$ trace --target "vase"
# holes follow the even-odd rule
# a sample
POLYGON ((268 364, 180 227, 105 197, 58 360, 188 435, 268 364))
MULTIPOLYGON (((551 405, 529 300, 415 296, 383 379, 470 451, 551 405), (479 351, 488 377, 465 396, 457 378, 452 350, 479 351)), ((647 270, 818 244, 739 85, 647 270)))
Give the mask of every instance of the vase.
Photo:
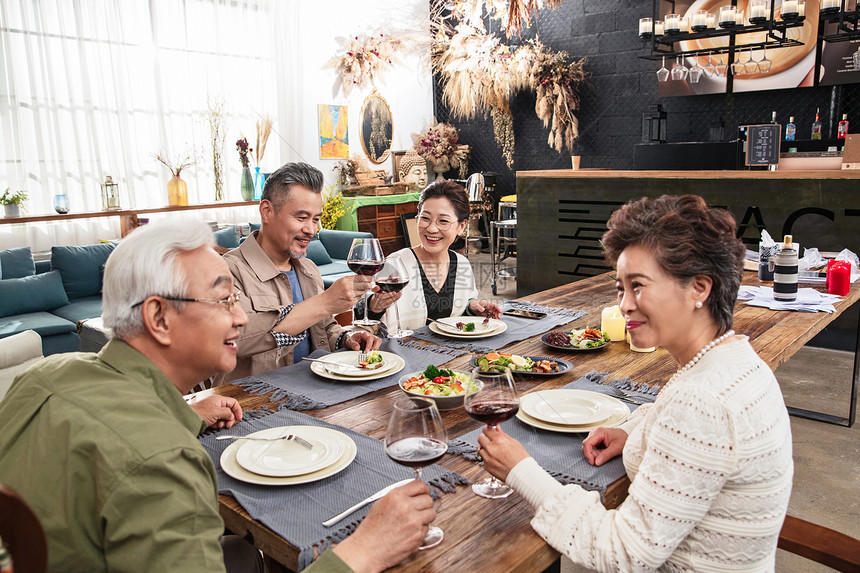
POLYGON ((250 201, 253 200, 254 194, 254 181, 250 171, 250 167, 243 167, 241 178, 240 188, 242 199, 246 201, 250 201))
POLYGON ((262 196, 263 190, 267 176, 267 174, 260 172, 260 167, 255 167, 254 182, 254 191, 253 200, 261 200, 262 196))
POLYGON ((70 209, 70 202, 69 198, 67 194, 57 194, 54 198, 53 204, 55 211, 59 214, 67 214, 70 209))
POLYGON ((5 204, 4 207, 5 213, 5 217, 9 218, 20 217, 20 206, 17 204, 5 204))
POLYGON ((167 183, 168 201, 169 206, 187 206, 187 187, 186 182, 181 179, 178 175, 174 175, 167 183))
POLYGON ((436 175, 435 180, 438 181, 444 180, 445 178, 443 174, 449 170, 449 166, 446 161, 446 163, 438 163, 433 165, 433 170, 436 175))

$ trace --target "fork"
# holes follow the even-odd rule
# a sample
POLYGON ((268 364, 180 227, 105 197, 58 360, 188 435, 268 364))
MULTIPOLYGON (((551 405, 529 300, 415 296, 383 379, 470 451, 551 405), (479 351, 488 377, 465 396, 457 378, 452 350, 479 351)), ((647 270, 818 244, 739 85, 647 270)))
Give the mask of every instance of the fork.
POLYGON ((215 440, 224 440, 229 439, 238 440, 240 439, 258 441, 269 441, 290 440, 295 442, 309 450, 313 450, 313 444, 304 439, 299 436, 290 434, 286 436, 266 438, 267 437, 255 437, 243 436, 225 435, 217 436, 215 440))
POLYGON ((359 363, 364 362, 366 362, 368 357, 368 353, 364 350, 360 350, 357 359, 359 363))

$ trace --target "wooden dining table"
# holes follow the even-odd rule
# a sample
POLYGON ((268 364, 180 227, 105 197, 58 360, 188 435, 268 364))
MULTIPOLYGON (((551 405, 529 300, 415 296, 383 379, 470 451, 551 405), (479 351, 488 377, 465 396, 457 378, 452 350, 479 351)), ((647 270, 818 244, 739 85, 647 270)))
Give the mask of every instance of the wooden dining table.
MULTIPOLYGON (((560 555, 534 532, 529 523, 534 514, 532 508, 517 493, 501 500, 478 497, 466 486, 457 486, 456 492, 444 494, 435 503, 437 517, 434 523, 445 531, 445 539, 438 547, 418 553, 391 571, 460 572, 540 572, 554 563, 560 555)), ((555 377, 517 376, 517 386, 520 393, 561 387, 592 371, 609 373, 612 379, 627 377, 651 385, 663 385, 678 367, 667 352, 661 348, 649 353, 632 352, 624 342, 611 342, 606 349, 594 352, 571 352, 548 347, 536 336, 503 348, 508 353, 562 358, 574 364, 571 370, 555 377)), ((759 356, 774 369, 784 363, 821 330, 860 298, 860 284, 855 283, 846 297, 835 305, 836 313, 778 312, 737 302, 734 313, 734 329, 747 336, 759 356)), ((551 307, 585 310, 587 314, 563 328, 599 327, 602 308, 617 304, 615 280, 608 273, 530 295, 525 300, 551 307)), ((392 404, 403 392, 395 385, 328 408, 304 412, 315 417, 382 440, 384 435, 392 404)), ((258 548, 271 559, 293 571, 297 569, 298 549, 248 515, 232 496, 220 495, 219 500, 220 512, 227 528, 240 536, 250 536, 258 548)), ((473 482, 488 477, 481 466, 460 456, 448 454, 438 464, 457 472, 473 482)), ((481 426, 460 408, 441 413, 451 439, 481 426)), ((246 411, 269 405, 269 396, 253 396, 234 384, 215 388, 215 393, 235 397, 246 411)), ((616 508, 626 497, 629 481, 624 477, 612 483, 604 493, 604 506, 616 508)), ((468 353, 443 364, 449 368, 465 368, 473 355, 468 353)), ((755 273, 745 272, 744 284, 760 285, 755 273)), ((852 387, 852 417, 856 394, 856 382, 852 387)))

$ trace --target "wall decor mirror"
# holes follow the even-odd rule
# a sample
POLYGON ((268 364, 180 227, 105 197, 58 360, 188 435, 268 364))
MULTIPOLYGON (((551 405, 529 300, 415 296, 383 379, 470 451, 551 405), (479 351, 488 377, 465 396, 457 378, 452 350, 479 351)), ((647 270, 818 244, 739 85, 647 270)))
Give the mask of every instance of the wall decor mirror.
POLYGON ((391 150, 393 127, 393 122, 390 109, 385 99, 374 90, 365 100, 362 107, 359 126, 361 143, 364 151, 372 163, 377 164, 383 163, 389 157, 391 150))

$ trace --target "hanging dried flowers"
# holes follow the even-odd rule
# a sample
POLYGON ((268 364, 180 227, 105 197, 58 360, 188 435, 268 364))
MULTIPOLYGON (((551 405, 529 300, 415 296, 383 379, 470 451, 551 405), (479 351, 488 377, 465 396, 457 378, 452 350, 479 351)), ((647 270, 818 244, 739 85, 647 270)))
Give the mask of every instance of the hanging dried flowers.
POLYGON ((482 18, 484 7, 490 18, 500 21, 501 25, 505 29, 507 38, 520 33, 522 29, 530 27, 532 16, 536 15, 538 9, 548 8, 555 9, 561 5, 563 0, 447 0, 444 5, 453 19, 474 23, 482 18))
POLYGON ((470 148, 466 145, 459 144, 459 137, 458 130, 453 125, 437 122, 434 117, 433 123, 424 132, 417 134, 412 134, 414 148, 419 155, 429 162, 435 172, 442 173, 455 168, 459 170, 461 177, 467 173, 470 148))
POLYGON ((337 78, 333 87, 333 96, 342 91, 344 96, 348 96, 354 87, 361 89, 379 79, 383 71, 394 64, 399 63, 397 57, 403 41, 393 36, 387 36, 379 31, 370 35, 360 34, 347 39, 342 37, 336 38, 342 47, 327 65, 337 72, 337 78))
POLYGON ((536 92, 536 101, 535 110, 538 117, 543 121, 544 127, 551 127, 547 143, 559 152, 565 148, 572 153, 574 142, 578 136, 578 120, 573 112, 579 108, 580 101, 577 92, 577 85, 587 77, 584 69, 585 59, 568 64, 569 54, 564 51, 554 52, 539 41, 532 41, 534 56, 529 78, 532 87, 536 92))

